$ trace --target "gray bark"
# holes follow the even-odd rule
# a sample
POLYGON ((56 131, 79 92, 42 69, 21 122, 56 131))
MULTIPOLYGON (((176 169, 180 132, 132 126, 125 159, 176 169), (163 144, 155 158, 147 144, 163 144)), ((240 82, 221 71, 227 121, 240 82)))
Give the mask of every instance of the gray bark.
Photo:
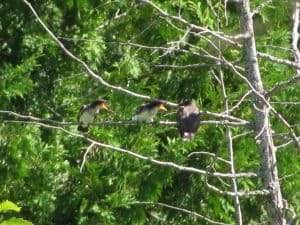
MULTIPOLYGON (((230 162, 229 167, 231 173, 235 175, 234 156, 233 146, 232 133, 230 126, 226 126, 226 134, 228 153, 228 161, 230 162)), ((236 223, 237 225, 241 225, 243 224, 242 213, 239 196, 236 194, 234 197, 235 215, 236 219, 236 223)), ((222 92, 224 100, 224 108, 227 116, 228 112, 229 114, 228 98, 225 87, 223 77, 223 73, 220 69, 220 78, 222 90, 222 92)), ((232 178, 231 186, 232 190, 232 192, 237 193, 238 193, 238 187, 237 180, 236 178, 232 178)))
POLYGON ((258 93, 253 92, 253 102, 254 124, 254 130, 256 137, 256 142, 260 150, 261 158, 261 176, 264 187, 270 190, 270 194, 267 198, 267 208, 270 225, 282 225, 286 224, 284 217, 284 211, 283 202, 278 175, 276 160, 276 149, 273 143, 269 113, 269 109, 265 101, 256 93, 263 95, 264 94, 264 90, 259 68, 253 26, 253 22, 251 13, 249 0, 243 0, 240 2, 241 28, 242 32, 248 37, 244 42, 244 46, 246 65, 246 69, 247 77, 251 84, 258 93))

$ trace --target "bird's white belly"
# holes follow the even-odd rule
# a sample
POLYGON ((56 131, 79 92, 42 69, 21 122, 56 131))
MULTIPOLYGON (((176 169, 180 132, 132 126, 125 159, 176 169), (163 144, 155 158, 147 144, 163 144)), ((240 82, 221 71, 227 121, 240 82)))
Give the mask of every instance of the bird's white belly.
POLYGON ((153 109, 153 110, 141 112, 140 114, 136 115, 132 118, 132 120, 142 122, 153 122, 153 119, 155 115, 156 115, 158 111, 157 109, 153 109))

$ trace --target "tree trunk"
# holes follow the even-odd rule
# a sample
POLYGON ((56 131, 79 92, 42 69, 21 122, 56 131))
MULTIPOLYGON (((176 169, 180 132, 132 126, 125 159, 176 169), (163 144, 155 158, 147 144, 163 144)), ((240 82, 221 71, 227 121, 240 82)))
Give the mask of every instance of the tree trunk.
MULTIPOLYGON (((259 97, 257 93, 253 93, 253 102, 254 124, 254 130, 257 144, 260 150, 261 158, 261 175, 264 187, 270 190, 270 196, 268 196, 267 207, 268 214, 271 225, 282 225, 286 224, 284 217, 284 210, 282 196, 278 176, 278 172, 276 162, 276 149, 273 143, 269 114, 269 110, 267 105, 263 99, 259 97)), ((255 40, 254 35, 252 15, 251 14, 249 0, 241 0, 240 3, 241 27, 242 32, 247 35, 244 44, 247 77, 253 87, 259 94, 264 95, 264 90, 260 74, 257 56, 255 40)))

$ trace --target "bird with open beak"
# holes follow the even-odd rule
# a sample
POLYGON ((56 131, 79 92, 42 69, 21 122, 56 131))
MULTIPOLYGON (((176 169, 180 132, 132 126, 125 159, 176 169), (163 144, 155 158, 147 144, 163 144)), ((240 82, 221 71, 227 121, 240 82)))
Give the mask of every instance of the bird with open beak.
POLYGON ((185 100, 180 102, 179 105, 177 113, 177 118, 178 128, 181 136, 183 140, 188 141, 193 139, 200 125, 200 113, 198 108, 197 108, 195 100, 190 99, 192 100, 185 100))
POLYGON ((154 117, 155 117, 159 110, 167 111, 166 107, 164 106, 163 102, 159 101, 152 101, 152 102, 138 106, 135 111, 135 114, 132 119, 133 121, 144 122, 148 122, 146 123, 153 122, 154 117))
POLYGON ((77 118, 79 123, 78 130, 78 131, 87 132, 88 132, 90 123, 93 123, 100 109, 103 109, 108 110, 104 100, 96 100, 91 103, 87 105, 83 105, 80 110, 77 118))

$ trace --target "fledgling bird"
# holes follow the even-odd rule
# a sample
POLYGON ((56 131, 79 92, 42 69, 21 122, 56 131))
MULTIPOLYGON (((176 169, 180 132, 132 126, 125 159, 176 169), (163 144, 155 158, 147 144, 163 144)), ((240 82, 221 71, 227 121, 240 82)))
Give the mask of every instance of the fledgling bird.
POLYGON ((183 140, 188 141, 193 139, 200 125, 200 114, 199 110, 196 105, 195 100, 191 99, 192 100, 185 100, 180 102, 179 107, 177 112, 177 116, 178 128, 181 136, 183 140))
POLYGON ((100 109, 104 109, 108 110, 104 100, 96 100, 91 103, 87 105, 83 105, 80 110, 77 118, 79 123, 78 130, 78 131, 87 132, 88 132, 89 128, 89 124, 94 122, 94 120, 99 112, 100 109))
POLYGON ((133 121, 144 122, 148 122, 146 123, 153 122, 154 118, 160 109, 161 110, 167 111, 167 110, 164 105, 163 102, 159 101, 152 101, 152 102, 138 106, 135 111, 135 114, 132 119, 133 121))

